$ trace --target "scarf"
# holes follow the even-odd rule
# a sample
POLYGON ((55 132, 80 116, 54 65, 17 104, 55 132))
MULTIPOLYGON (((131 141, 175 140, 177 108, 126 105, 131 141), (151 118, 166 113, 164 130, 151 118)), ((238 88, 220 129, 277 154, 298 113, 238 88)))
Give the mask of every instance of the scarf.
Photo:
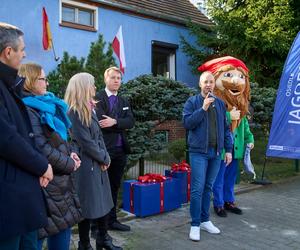
POLYGON ((28 106, 38 111, 40 115, 41 120, 41 124, 46 124, 50 127, 61 136, 62 139, 66 141, 68 136, 67 135, 67 130, 71 127, 71 123, 67 115, 68 105, 62 100, 58 98, 51 92, 47 92, 44 96, 30 96, 23 98, 23 102, 28 106))

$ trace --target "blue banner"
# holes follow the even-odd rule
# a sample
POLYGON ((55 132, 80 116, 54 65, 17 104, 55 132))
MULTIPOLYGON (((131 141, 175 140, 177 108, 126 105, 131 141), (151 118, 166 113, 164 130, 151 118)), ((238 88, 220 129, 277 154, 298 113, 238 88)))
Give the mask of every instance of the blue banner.
POLYGON ((300 159, 300 32, 299 32, 290 50, 284 66, 283 72, 281 77, 275 105, 272 123, 268 145, 266 154, 267 156, 289 158, 296 159, 300 159))

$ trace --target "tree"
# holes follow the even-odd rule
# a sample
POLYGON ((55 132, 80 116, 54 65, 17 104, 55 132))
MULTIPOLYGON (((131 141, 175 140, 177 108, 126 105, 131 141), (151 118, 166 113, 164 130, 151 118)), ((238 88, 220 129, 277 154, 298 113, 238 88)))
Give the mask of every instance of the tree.
POLYGON ((135 127, 128 131, 128 139, 133 153, 129 155, 129 166, 133 166, 137 160, 149 153, 153 153, 162 149, 162 139, 160 134, 155 134, 154 131, 155 126, 167 120, 181 120, 183 105, 190 95, 194 94, 195 90, 190 88, 179 82, 159 76, 155 77, 151 75, 142 75, 122 85, 120 93, 128 99, 132 105, 134 116, 136 120, 135 127))
POLYGON ((294 13, 294 20, 293 24, 298 30, 299 32, 300 20, 300 1, 298 0, 290 0, 290 4, 292 9, 293 9, 294 13))
POLYGON ((98 41, 91 43, 90 50, 85 64, 85 58, 78 59, 74 56, 69 56, 68 52, 64 52, 62 61, 57 67, 57 68, 49 73, 47 77, 50 83, 49 87, 49 91, 53 92, 58 96, 62 98, 64 97, 65 90, 69 80, 74 74, 81 72, 87 72, 91 74, 95 77, 95 84, 98 89, 102 88, 104 83, 103 76, 105 69, 116 64, 112 55, 113 53, 112 48, 110 43, 106 50, 106 43, 103 39, 103 35, 99 35, 98 41))
POLYGON ((100 34, 98 39, 96 42, 92 43, 90 49, 89 53, 85 67, 87 72, 91 73, 95 78, 95 84, 98 89, 99 89, 103 88, 104 84, 103 73, 104 75, 105 70, 111 66, 116 66, 115 61, 113 55, 113 51, 111 45, 112 44, 109 44, 106 52, 104 52, 106 48, 106 43, 103 38, 103 35, 100 34))
POLYGON ((47 77, 50 84, 49 85, 49 91, 50 91, 54 93, 61 98, 63 98, 69 79, 75 74, 84 71, 84 63, 85 59, 84 58, 78 59, 74 56, 70 57, 68 53, 64 52, 62 61, 61 62, 56 69, 50 72, 47 77))
MULTIPOLYGON (((208 13, 215 25, 211 27, 203 27, 192 23, 188 23, 191 34, 195 35, 197 39, 197 46, 190 45, 182 36, 182 46, 185 53, 190 56, 190 63, 196 72, 198 66, 209 59, 226 55, 230 55, 236 57, 245 61, 251 72, 251 78, 257 82, 262 86, 270 86, 277 87, 278 85, 283 65, 292 42, 299 28, 295 24, 295 16, 288 0, 208 0, 208 13)), ((294 2, 296 5, 296 0, 289 0, 294 2)))

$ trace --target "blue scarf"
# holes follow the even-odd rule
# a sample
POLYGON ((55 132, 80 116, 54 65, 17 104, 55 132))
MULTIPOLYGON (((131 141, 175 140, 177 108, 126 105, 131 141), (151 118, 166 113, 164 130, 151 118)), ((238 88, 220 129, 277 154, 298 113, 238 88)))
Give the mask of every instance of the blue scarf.
POLYGON ((28 106, 38 111, 40 115, 41 120, 41 124, 46 124, 59 134, 63 140, 67 141, 67 130, 71 127, 71 123, 67 115, 68 105, 62 100, 58 98, 51 92, 47 92, 44 96, 30 96, 23 98, 23 102, 28 106))

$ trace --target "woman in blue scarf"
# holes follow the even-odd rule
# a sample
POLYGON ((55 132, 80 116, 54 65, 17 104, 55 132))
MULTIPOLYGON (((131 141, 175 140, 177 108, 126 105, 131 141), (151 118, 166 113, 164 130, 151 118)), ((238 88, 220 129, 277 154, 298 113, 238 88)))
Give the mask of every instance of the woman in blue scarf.
POLYGON ((42 152, 48 159, 53 168, 54 176, 53 180, 43 189, 48 207, 48 226, 44 227, 39 230, 39 241, 38 248, 42 250, 43 239, 48 238, 47 242, 49 250, 69 250, 71 231, 71 227, 76 224, 81 220, 81 211, 78 198, 74 188, 72 173, 80 166, 81 162, 77 154, 72 151, 67 141, 68 137, 68 129, 72 126, 67 114, 68 106, 64 101, 58 98, 52 93, 47 91, 48 83, 44 72, 41 66, 33 63, 22 64, 19 71, 19 75, 26 78, 24 86, 24 96, 23 101, 28 108, 33 130, 35 142, 42 152))

